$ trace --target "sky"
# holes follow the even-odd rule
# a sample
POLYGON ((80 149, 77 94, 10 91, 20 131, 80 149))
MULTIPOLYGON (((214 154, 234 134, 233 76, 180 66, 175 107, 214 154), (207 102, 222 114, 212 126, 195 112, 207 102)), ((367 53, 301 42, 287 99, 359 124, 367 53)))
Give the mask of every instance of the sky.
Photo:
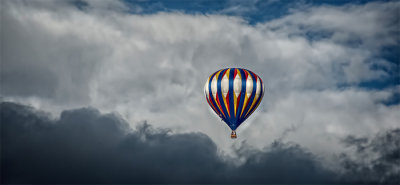
POLYGON ((400 183, 400 67, 400 1, 274 1, 201 0, 195 1, 171 0, 164 1, 140 0, 135 1, 77 0, 54 1, 50 0, 1 0, 0 124, 1 128, 1 183, 259 183, 400 183), (237 129, 238 139, 230 139, 230 130, 209 107, 203 93, 204 83, 213 72, 229 67, 246 68, 256 73, 263 80, 265 87, 264 97, 256 112, 237 129))

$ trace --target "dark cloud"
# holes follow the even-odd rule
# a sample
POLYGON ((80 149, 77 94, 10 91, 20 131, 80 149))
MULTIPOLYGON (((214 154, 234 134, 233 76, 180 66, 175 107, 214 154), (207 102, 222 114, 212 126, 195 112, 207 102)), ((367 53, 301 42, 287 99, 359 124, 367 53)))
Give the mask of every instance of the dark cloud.
POLYGON ((238 151, 240 157, 244 157, 248 160, 244 164, 235 170, 236 178, 235 182, 246 183, 250 182, 257 183, 302 183, 300 184, 309 183, 323 183, 332 182, 337 178, 336 174, 322 167, 320 162, 315 157, 313 154, 306 151, 298 145, 294 144, 286 144, 279 142, 274 142, 271 146, 263 151, 256 150, 252 152, 246 145, 238 151))
POLYGON ((342 141, 348 146, 356 149, 356 159, 353 159, 349 156, 343 154, 341 157, 342 163, 346 171, 345 179, 349 181, 364 183, 368 182, 398 184, 400 183, 400 129, 397 128, 378 135, 374 138, 370 139, 365 137, 359 137, 349 136, 342 141))
MULTIPOLYGON (((235 151, 238 158, 247 159, 243 164, 237 165, 238 161, 221 155, 215 143, 207 136, 201 133, 174 134, 167 130, 155 129, 145 122, 135 130, 130 129, 128 124, 124 120, 113 114, 102 114, 95 109, 87 108, 63 111, 59 119, 55 120, 49 118, 47 114, 26 106, 13 103, 4 102, 0 104, 1 120, 1 183, 8 183, 321 183, 338 182, 339 174, 323 167, 321 162, 311 153, 298 145, 287 143, 275 142, 270 146, 262 150, 255 149, 245 144, 241 144, 235 151)), ((380 138, 375 139, 372 148, 377 151, 386 151, 386 146, 393 140, 398 143, 398 130, 391 134, 392 139, 386 138, 387 143, 379 148, 380 138)), ((355 146, 364 143, 356 139, 355 145, 348 139, 348 143, 355 146)), ((399 147, 390 143, 397 151, 399 147)))

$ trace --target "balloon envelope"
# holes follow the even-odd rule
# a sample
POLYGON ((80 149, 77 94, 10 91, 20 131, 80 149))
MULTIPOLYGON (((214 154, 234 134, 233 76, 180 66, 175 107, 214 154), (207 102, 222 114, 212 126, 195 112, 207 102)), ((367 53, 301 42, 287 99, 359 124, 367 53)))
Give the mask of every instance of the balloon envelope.
POLYGON ((260 103, 264 94, 264 85, 260 77, 248 70, 239 68, 225 68, 227 69, 222 69, 212 74, 207 81, 204 88, 206 98, 209 105, 234 132, 254 111, 260 103))

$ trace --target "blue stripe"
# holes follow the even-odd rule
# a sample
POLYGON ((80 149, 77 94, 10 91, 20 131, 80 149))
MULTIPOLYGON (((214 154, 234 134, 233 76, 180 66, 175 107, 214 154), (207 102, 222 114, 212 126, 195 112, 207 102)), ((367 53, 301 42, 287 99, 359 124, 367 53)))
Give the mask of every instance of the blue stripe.
POLYGON ((258 106, 257 105, 262 99, 263 95, 263 91, 261 82, 260 80, 261 89, 260 94, 253 108, 250 110, 248 115, 246 116, 245 116, 244 120, 247 119, 258 106))
POLYGON ((243 114, 239 120, 241 122, 242 122, 246 119, 245 116, 251 106, 252 102, 253 103, 255 96, 256 89, 257 87, 256 78, 249 70, 248 72, 250 76, 251 74, 253 81, 253 88, 250 99, 249 100, 247 106, 246 106, 244 111, 243 114))
POLYGON ((245 77, 245 73, 242 68, 241 70, 239 67, 239 72, 240 72, 242 79, 241 77, 242 86, 241 90, 240 95, 241 96, 239 101, 238 104, 237 117, 238 123, 237 121, 237 126, 238 126, 244 121, 240 121, 240 114, 243 108, 244 101, 245 97, 246 89, 246 81, 247 81, 245 77))
POLYGON ((234 74, 235 68, 231 68, 229 76, 229 92, 228 90, 229 96, 229 102, 230 120, 230 128, 235 127, 236 121, 234 110, 234 99, 233 88, 234 74))
POLYGON ((215 72, 210 78, 209 85, 209 97, 211 97, 212 103, 217 111, 218 111, 217 114, 219 114, 226 123, 226 118, 222 113, 218 106, 213 97, 211 85, 211 83, 213 79, 217 73, 219 71, 215 72))
POLYGON ((229 122, 230 119, 228 117, 229 115, 226 108, 222 97, 221 84, 221 80, 223 76, 223 73, 228 69, 224 69, 224 71, 223 69, 218 77, 217 82, 217 95, 220 101, 222 110, 226 116, 226 121, 224 120, 227 124, 228 122, 228 126, 230 125, 229 122))

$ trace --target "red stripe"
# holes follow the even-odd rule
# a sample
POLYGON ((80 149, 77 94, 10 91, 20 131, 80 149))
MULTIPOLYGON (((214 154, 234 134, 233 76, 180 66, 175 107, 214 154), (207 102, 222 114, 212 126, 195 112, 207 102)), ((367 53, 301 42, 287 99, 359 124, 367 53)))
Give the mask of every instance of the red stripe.
MULTIPOLYGON (((255 94, 251 94, 250 98, 249 96, 247 103, 246 101, 246 106, 243 108, 245 108, 249 105, 251 97, 254 96, 256 96, 254 95, 258 92, 253 93, 255 94)), ((252 72, 251 72, 255 77, 255 82, 257 83, 258 76, 252 72)), ((250 113, 251 109, 250 106, 247 112, 250 113)), ((246 116, 247 113, 245 112, 243 112, 243 116, 246 116)), ((252 102, 258 101, 255 99, 254 98, 252 102)), ((255 88, 253 84, 253 89, 255 88)), ((252 80, 254 81, 254 79, 252 80)), ((252 83, 254 84, 254 82, 252 83)))
POLYGON ((225 70, 222 75, 222 78, 220 79, 222 79, 228 70, 225 70))
POLYGON ((223 112, 221 104, 219 99, 218 96, 216 96, 217 102, 220 108, 219 109, 222 114, 226 117, 224 114, 224 112, 223 112))
POLYGON ((227 112, 230 113, 230 111, 229 106, 230 108, 229 103, 229 90, 228 92, 225 98, 226 98, 227 105, 226 109, 227 107, 227 112))
MULTIPOLYGON (((258 79, 257 81, 258 77, 255 73, 251 72, 256 78, 255 81, 256 79, 256 83, 258 81, 258 79)), ((254 80, 254 79, 253 78, 253 80, 254 80)))
POLYGON ((245 78, 247 81, 248 75, 248 71, 244 69, 245 74, 245 78))
MULTIPOLYGON (((217 96, 218 102, 221 108, 221 112, 223 112, 223 110, 222 105, 218 98, 218 94, 217 96)), ((224 71, 222 75, 222 79, 221 77, 222 80, 224 76, 228 70, 228 69, 224 71)), ((228 115, 229 115, 229 107, 230 106, 226 107, 228 115)), ((224 104, 223 104, 224 107, 226 105, 224 104)), ((222 89, 222 85, 221 83, 221 87, 222 89)), ((221 91, 222 97, 223 95, 221 91)), ((228 100, 227 103, 229 103, 228 100)), ((221 101, 223 101, 222 99, 221 101)))
POLYGON ((213 108, 216 113, 218 114, 218 112, 215 107, 213 103, 212 104, 212 100, 210 96, 208 100, 207 98, 207 100, 212 108, 213 108))
POLYGON ((238 115, 238 108, 240 100, 242 93, 240 92, 238 97, 237 98, 236 111, 236 115, 238 115))
POLYGON ((218 114, 218 113, 208 99, 207 100, 207 101, 210 107, 218 114))
MULTIPOLYGON (((253 95, 252 93, 249 98, 248 96, 248 98, 246 103, 247 104, 243 107, 244 111, 250 102, 250 100, 253 95)), ((243 116, 247 115, 246 114, 246 112, 243 112, 243 116)), ((253 99, 253 101, 254 101, 254 100, 253 99)), ((250 109, 250 108, 249 107, 249 109, 250 109)), ((249 111, 249 110, 248 109, 248 111, 249 111)))
POLYGON ((252 72, 252 73, 256 78, 255 77, 256 81, 256 85, 257 84, 258 78, 258 76, 252 72))

